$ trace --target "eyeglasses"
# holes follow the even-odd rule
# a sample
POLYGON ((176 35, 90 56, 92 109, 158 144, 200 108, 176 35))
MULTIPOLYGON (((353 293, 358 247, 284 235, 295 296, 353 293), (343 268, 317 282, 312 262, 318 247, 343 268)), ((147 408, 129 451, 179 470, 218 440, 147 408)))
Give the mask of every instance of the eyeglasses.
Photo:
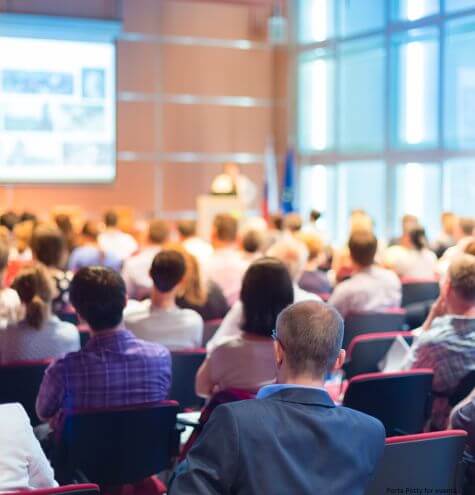
POLYGON ((282 342, 278 336, 277 333, 276 329, 273 329, 271 335, 272 339, 280 344, 281 348, 285 350, 285 348, 282 342))

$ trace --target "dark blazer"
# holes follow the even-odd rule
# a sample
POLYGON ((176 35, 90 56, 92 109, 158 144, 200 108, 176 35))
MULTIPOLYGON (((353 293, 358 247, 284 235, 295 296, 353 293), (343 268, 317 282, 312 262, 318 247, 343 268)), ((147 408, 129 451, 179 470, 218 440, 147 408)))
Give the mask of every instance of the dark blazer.
POLYGON ((385 437, 384 427, 377 419, 344 407, 337 407, 324 390, 294 387, 278 391, 262 399, 248 400, 221 405, 214 412, 199 438, 178 470, 169 494, 210 495, 214 494, 253 495, 356 495, 362 494, 383 452, 385 437))

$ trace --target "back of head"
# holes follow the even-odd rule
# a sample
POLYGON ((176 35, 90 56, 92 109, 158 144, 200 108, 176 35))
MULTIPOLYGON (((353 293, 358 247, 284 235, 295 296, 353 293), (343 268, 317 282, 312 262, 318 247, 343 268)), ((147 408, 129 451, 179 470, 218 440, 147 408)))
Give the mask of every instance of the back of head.
POLYGON ((443 212, 441 215, 441 222, 443 229, 443 230, 446 234, 453 235, 453 233, 457 220, 457 216, 452 212, 443 212))
POLYGON ((418 226, 413 228, 409 232, 409 238, 412 244, 416 250, 420 251, 427 247, 428 243, 424 227, 418 226))
POLYGON ((309 218, 311 222, 317 222, 321 216, 321 213, 318 211, 314 209, 310 211, 309 218))
POLYGON ((308 258, 308 252, 304 244, 292 238, 287 238, 278 241, 269 248, 266 254, 268 256, 276 258, 282 262, 288 269, 291 279, 295 282, 299 280, 305 268, 308 258))
POLYGON ((256 253, 260 251, 263 245, 264 241, 264 237, 261 231, 251 229, 246 231, 242 237, 241 241, 242 247, 244 251, 251 254, 256 253))
POLYGON ((475 240, 470 242, 469 242, 465 248, 464 252, 467 254, 475 256, 475 240))
POLYGON ((97 240, 97 239, 99 235, 99 227, 97 222, 89 220, 84 223, 83 227, 81 232, 83 237, 93 241, 97 240))
POLYGON ((181 237, 185 239, 196 236, 196 221, 191 219, 186 219, 188 220, 181 220, 177 222, 177 229, 181 237))
POLYGON ((274 213, 276 214, 271 214, 269 217, 268 223, 270 228, 275 230, 282 231, 284 226, 284 222, 282 214, 278 213, 274 213))
POLYGON ((39 224, 33 232, 32 243, 32 248, 35 258, 40 262, 49 267, 54 267, 59 268, 63 265, 66 249, 66 241, 61 231, 55 226, 44 224, 39 224))
POLYGON ((16 276, 13 282, 12 287, 18 294, 21 301, 25 307, 25 320, 32 328, 41 329, 47 317, 49 307, 54 296, 54 288, 52 279, 45 267, 39 264, 34 266, 25 268, 16 276))
POLYGON ((107 228, 108 227, 115 228, 118 224, 118 217, 117 213, 113 210, 109 210, 104 213, 104 222, 107 228))
POLYGON ((410 214, 404 214, 402 218, 402 230, 403 234, 409 234, 410 231, 418 226, 419 224, 418 218, 414 215, 410 214))
POLYGON ((4 272, 7 267, 9 259, 9 254, 10 250, 8 242, 5 239, 1 238, 0 241, 0 274, 4 272))
POLYGON ((366 231, 357 231, 352 234, 348 244, 352 260, 359 265, 363 267, 368 267, 373 264, 377 250, 377 239, 373 233, 366 231))
POLYGON ((373 232, 373 223, 371 218, 365 211, 360 209, 356 209, 351 212, 350 219, 350 227, 349 225, 350 235, 351 235, 355 232, 362 231, 373 232))
POLYGON ((287 364, 294 377, 303 376, 310 376, 314 378, 321 378, 332 369, 341 349, 344 331, 344 323, 338 312, 332 307, 323 303, 314 301, 307 301, 293 304, 285 310, 278 316, 276 330, 277 336, 284 350, 287 364))
POLYGON ((78 270, 73 279, 70 286, 70 299, 71 303, 80 317, 86 321, 92 330, 97 331, 112 329, 116 327, 121 323, 124 309, 126 304, 126 289, 124 281, 118 273, 111 269, 103 267, 85 267, 78 270))
POLYGON ((73 235, 74 231, 72 222, 70 216, 66 214, 59 214, 54 217, 54 220, 57 226, 63 233, 65 236, 73 235))
POLYGON ((449 278, 451 287, 458 297, 468 304, 475 304, 475 256, 468 254, 462 254, 455 259, 451 264, 449 268, 449 278))
POLYGON ((8 211, 0 215, 0 225, 5 226, 9 231, 13 231, 14 228, 16 224, 20 222, 20 219, 16 213, 12 211, 8 211))
POLYGON ((170 228, 167 222, 163 220, 158 219, 154 219, 149 222, 148 238, 150 243, 157 244, 162 244, 168 241, 170 234, 170 228))
POLYGON ((288 271, 283 263, 276 259, 268 257, 264 257, 251 264, 245 274, 243 279, 240 297, 243 307, 243 322, 242 329, 247 332, 270 337, 275 326, 278 314, 286 307, 293 302, 293 286, 288 271))
POLYGON ((213 232, 216 239, 222 242, 231 243, 236 241, 238 230, 238 223, 236 219, 231 215, 227 214, 219 214, 214 218, 213 225, 213 232))
POLYGON ((324 244, 321 238, 316 234, 312 232, 299 232, 295 237, 305 245, 309 254, 308 259, 310 261, 318 258, 324 249, 324 244))
POLYGON ((288 213, 284 218, 284 225, 285 229, 289 230, 289 231, 294 233, 300 231, 302 227, 302 220, 301 216, 297 213, 288 213))
POLYGON ((469 236, 473 235, 475 226, 475 221, 473 218, 469 217, 460 217, 459 220, 459 226, 461 231, 464 236, 469 236))
POLYGON ((164 293, 170 292, 172 290, 182 281, 185 275, 186 265, 184 255, 175 250, 168 249, 160 251, 155 257, 150 268, 150 275, 153 281, 154 286, 159 292, 164 293))

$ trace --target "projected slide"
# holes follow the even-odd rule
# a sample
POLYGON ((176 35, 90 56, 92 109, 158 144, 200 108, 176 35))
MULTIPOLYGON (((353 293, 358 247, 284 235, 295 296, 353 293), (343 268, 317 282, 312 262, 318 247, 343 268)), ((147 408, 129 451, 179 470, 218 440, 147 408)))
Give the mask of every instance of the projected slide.
POLYGON ((115 177, 115 141, 116 137, 115 94, 115 47, 113 43, 86 42, 0 37, 0 182, 40 183, 74 183, 111 182, 115 177))

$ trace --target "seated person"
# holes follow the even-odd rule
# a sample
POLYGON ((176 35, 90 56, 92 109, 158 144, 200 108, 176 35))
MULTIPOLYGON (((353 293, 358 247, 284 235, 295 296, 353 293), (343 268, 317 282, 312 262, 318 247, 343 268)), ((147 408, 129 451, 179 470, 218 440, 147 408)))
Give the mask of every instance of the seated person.
POLYGON ((138 248, 137 242, 134 237, 127 233, 122 231, 119 227, 119 218, 117 213, 112 210, 108 210, 104 215, 105 230, 98 236, 98 244, 103 251, 112 254, 122 262, 136 252, 138 248))
POLYGON ((203 397, 208 397, 217 392, 231 388, 255 392, 262 386, 275 381, 276 371, 273 355, 272 333, 278 313, 293 302, 293 286, 286 267, 278 260, 266 257, 256 261, 249 267, 244 277, 240 297, 242 305, 243 322, 237 335, 224 339, 210 352, 196 375, 196 393, 203 397))
POLYGON ((185 281, 186 264, 184 256, 179 252, 171 250, 162 250, 155 256, 150 269, 150 275, 153 281, 153 285, 151 299, 140 302, 131 301, 127 307, 125 314, 126 326, 139 338, 153 342, 157 342, 173 350, 196 348, 201 346, 203 331, 203 320, 198 313, 190 309, 182 309, 177 306, 176 301, 178 294, 182 294, 185 281))
POLYGON ((86 221, 82 229, 80 245, 73 250, 69 259, 68 268, 74 272, 84 267, 93 266, 102 266, 120 271, 122 266, 122 262, 117 256, 110 252, 99 247, 97 242, 99 231, 97 223, 92 221, 86 221))
POLYGON ((103 267, 83 268, 76 273, 70 286, 70 300, 81 322, 87 323, 92 332, 92 336, 84 348, 78 352, 72 353, 54 363, 47 369, 40 388, 36 406, 38 416, 55 428, 61 427, 61 418, 65 412, 81 409, 101 409, 115 407, 141 405, 167 399, 171 380, 171 357, 169 351, 161 345, 138 340, 132 333, 126 330, 122 322, 123 311, 126 303, 126 292, 125 283, 117 272, 103 267))
POLYGON ((308 231, 296 234, 297 239, 304 243, 309 253, 305 270, 299 280, 299 287, 306 291, 313 293, 331 293, 331 286, 326 273, 319 268, 321 261, 325 259, 324 246, 320 237, 315 233, 308 231))
POLYGON ((12 288, 17 291, 24 310, 24 318, 17 323, 9 325, 5 331, 1 355, 3 363, 19 361, 37 360, 61 357, 66 354, 80 349, 80 338, 77 328, 70 323, 61 320, 52 313, 52 303, 55 294, 54 283, 48 271, 44 266, 38 264, 21 270, 13 282, 12 288))
POLYGON ((52 308, 54 313, 61 313, 70 309, 69 302, 69 288, 73 275, 71 271, 64 269, 67 259, 67 248, 66 241, 62 233, 58 228, 43 224, 36 227, 33 233, 32 243, 32 247, 34 259, 41 263, 47 268, 55 286, 56 294, 52 303, 52 308))
POLYGON ((349 249, 352 266, 352 276, 336 286, 328 302, 337 309, 344 318, 351 312, 366 311, 381 311, 390 307, 399 307, 401 303, 401 283, 395 272, 376 266, 374 261, 377 250, 377 239, 371 232, 364 230, 353 232, 349 240, 349 249))
POLYGON ((201 238, 197 234, 196 220, 180 220, 176 225, 179 236, 179 240, 185 249, 196 258, 198 262, 202 265, 207 262, 213 253, 213 248, 210 243, 201 238))
POLYGON ((14 403, 0 405, 0 493, 23 491, 44 488, 53 488, 58 486, 55 480, 53 471, 32 429, 29 418, 21 405, 14 403))
POLYGON ((142 248, 137 254, 125 260, 122 275, 126 284, 127 290, 129 297, 140 300, 150 296, 151 290, 153 284, 149 273, 152 262, 155 256, 170 237, 170 229, 168 223, 162 220, 156 219, 149 222, 147 245, 142 248))
POLYGON ((430 368, 434 370, 433 389, 436 395, 433 402, 431 422, 432 429, 439 430, 446 428, 450 409, 447 397, 456 389, 460 382, 467 374, 475 369, 475 257, 464 253, 454 260, 449 269, 448 276, 441 290, 440 297, 434 304, 427 318, 422 327, 422 333, 414 340, 405 369, 430 368))
POLYGON ((241 251, 241 255, 244 260, 250 263, 258 259, 262 256, 262 251, 264 243, 264 234, 259 230, 251 228, 247 228, 242 234, 240 239, 241 251))
POLYGON ((176 477, 169 490, 170 495, 181 494, 205 495, 230 494, 234 495, 279 493, 305 495, 323 494, 328 495, 363 495, 383 453, 385 438, 385 429, 378 420, 355 410, 336 406, 323 388, 325 374, 344 364, 345 352, 341 350, 343 335, 343 321, 334 309, 320 302, 308 301, 295 304, 282 311, 277 320, 274 347, 277 383, 263 387, 255 399, 219 405, 214 411, 198 439, 189 452, 186 459, 177 469, 176 477))
POLYGON ((9 258, 9 247, 6 241, 2 240, 0 242, 0 350, 1 348, 2 330, 10 324, 15 323, 20 319, 21 302, 16 291, 5 286, 5 274, 7 269, 9 258))

